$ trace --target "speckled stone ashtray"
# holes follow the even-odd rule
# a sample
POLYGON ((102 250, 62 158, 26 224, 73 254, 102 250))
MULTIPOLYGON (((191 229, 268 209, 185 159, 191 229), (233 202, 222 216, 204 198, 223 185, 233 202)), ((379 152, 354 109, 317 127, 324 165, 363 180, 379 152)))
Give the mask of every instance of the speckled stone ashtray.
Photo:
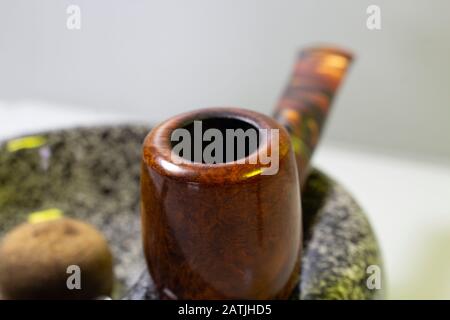
MULTIPOLYGON (((146 269, 141 243, 139 202, 139 184, 141 149, 142 141, 151 128, 137 125, 114 126, 79 128, 55 131, 4 141, 0 144, 0 238, 13 227, 25 221, 31 212, 56 208, 62 211, 66 216, 73 217, 89 222, 101 230, 109 242, 114 257, 116 282, 113 298, 134 299, 158 299, 151 279, 146 269)), ((369 299, 382 298, 383 290, 371 289, 367 286, 368 273, 367 268, 372 265, 382 266, 377 242, 367 218, 359 206, 343 188, 320 171, 314 169, 309 176, 302 193, 304 236, 304 246, 300 284, 292 296, 293 299, 369 299)))

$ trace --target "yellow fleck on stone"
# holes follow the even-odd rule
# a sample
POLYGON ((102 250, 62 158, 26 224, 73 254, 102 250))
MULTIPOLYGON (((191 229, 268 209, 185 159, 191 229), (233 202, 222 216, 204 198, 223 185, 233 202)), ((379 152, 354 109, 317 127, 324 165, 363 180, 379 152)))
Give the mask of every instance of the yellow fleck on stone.
POLYGON ((27 136, 29 137, 25 137, 12 140, 8 141, 6 147, 9 152, 15 152, 24 149, 31 149, 40 147, 45 144, 46 144, 47 141, 45 137, 41 136, 27 136))
POLYGON ((34 223, 38 223, 46 221, 55 220, 60 218, 63 216, 63 212, 60 210, 56 208, 52 208, 50 209, 34 212, 29 214, 28 218, 28 222, 34 224, 34 223))

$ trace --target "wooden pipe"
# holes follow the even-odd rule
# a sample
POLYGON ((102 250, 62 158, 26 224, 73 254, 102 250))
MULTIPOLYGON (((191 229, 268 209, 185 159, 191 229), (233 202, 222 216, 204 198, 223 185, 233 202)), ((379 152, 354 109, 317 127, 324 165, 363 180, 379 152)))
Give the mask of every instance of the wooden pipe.
POLYGON ((275 111, 274 118, 288 130, 295 154, 299 171, 299 176, 302 186, 306 179, 308 171, 308 165, 318 142, 328 115, 331 104, 339 86, 343 79, 352 61, 352 53, 336 48, 314 47, 300 52, 291 77, 286 88, 279 101, 275 111))
MULTIPOLYGON (((252 111, 234 108, 212 108, 195 111, 176 116, 155 127, 145 139, 143 147, 141 182, 141 208, 144 251, 149 269, 162 299, 287 299, 299 281, 302 240, 300 182, 305 180, 308 163, 317 142, 333 96, 351 59, 350 54, 334 49, 314 48, 303 51, 299 57, 292 77, 275 113, 275 119, 252 111), (181 128, 194 135, 198 133, 205 135, 206 129, 214 129, 216 133, 226 133, 226 129, 254 129, 259 133, 257 146, 253 149, 247 144, 241 155, 216 163, 209 163, 195 157, 196 147, 174 156, 173 132, 181 128), (278 165, 275 173, 267 174, 270 164, 262 160, 277 154, 278 165), (278 141, 270 136, 261 133, 270 131, 278 133, 278 141), (196 121, 201 121, 203 127, 199 132, 196 128, 196 121)), ((205 144, 202 140, 200 152, 205 151, 205 144)), ((223 148, 224 154, 230 150, 223 148)))

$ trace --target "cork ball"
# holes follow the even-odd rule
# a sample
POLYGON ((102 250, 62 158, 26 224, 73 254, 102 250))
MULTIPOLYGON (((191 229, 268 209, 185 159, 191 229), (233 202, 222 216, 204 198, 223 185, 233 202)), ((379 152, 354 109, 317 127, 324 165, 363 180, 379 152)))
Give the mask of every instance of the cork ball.
POLYGON ((0 244, 0 291, 3 298, 10 299, 91 299, 111 294, 113 283, 113 268, 112 255, 105 239, 100 232, 90 225, 80 221, 68 218, 59 218, 59 219, 35 223, 25 223, 15 228, 6 235, 0 244))

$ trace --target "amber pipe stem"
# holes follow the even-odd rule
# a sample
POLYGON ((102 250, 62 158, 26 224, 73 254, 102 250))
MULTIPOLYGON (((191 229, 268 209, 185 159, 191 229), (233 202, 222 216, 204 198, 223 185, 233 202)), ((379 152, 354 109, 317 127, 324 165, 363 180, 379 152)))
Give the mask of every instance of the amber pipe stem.
POLYGON ((292 75, 276 107, 274 118, 288 130, 295 154, 300 182, 302 186, 308 174, 308 167, 313 153, 321 135, 335 95, 353 59, 353 54, 340 49, 324 47, 313 47, 301 51, 296 61, 292 75))

